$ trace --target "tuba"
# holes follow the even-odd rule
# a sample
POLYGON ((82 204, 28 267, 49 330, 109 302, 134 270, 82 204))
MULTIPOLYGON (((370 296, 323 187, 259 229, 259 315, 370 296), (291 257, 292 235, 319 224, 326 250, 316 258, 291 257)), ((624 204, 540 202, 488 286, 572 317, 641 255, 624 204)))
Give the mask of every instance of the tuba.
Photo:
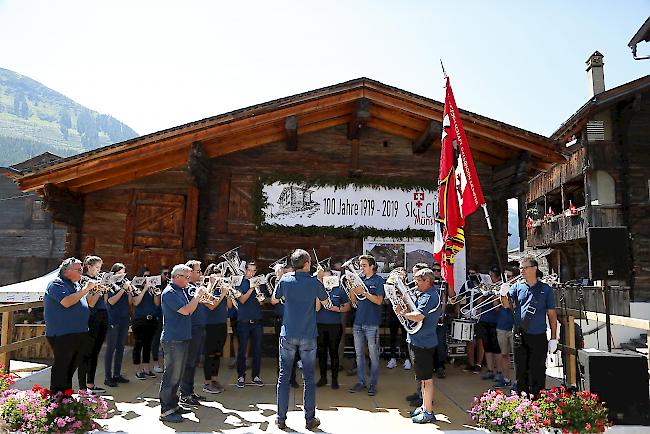
MULTIPOLYGON (((364 290, 362 295, 354 294, 359 302, 366 299, 365 294, 370 292, 363 282, 360 276, 362 274, 360 268, 359 257, 355 256, 344 263, 342 267, 345 271, 343 275, 340 278, 340 285, 344 290, 349 299, 352 300, 351 295, 353 288, 360 287, 364 290)), ((358 304, 350 302, 356 308, 358 304)))
POLYGON ((401 312, 410 312, 417 311, 416 303, 417 299, 416 294, 411 287, 406 285, 401 279, 400 272, 394 269, 390 274, 386 282, 385 289, 385 293, 393 308, 396 314, 398 319, 402 325, 409 334, 414 334, 418 332, 422 326, 422 322, 415 321, 407 319, 403 314, 398 314, 397 309, 399 305, 401 312))

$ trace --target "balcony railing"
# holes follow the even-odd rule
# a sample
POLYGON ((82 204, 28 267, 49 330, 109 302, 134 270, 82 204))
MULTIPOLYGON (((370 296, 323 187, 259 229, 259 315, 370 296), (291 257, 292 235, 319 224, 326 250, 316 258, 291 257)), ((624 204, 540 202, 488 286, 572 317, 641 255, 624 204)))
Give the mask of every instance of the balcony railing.
POLYGON ((618 226, 622 225, 622 221, 620 208, 615 205, 610 206, 592 206, 592 223, 587 225, 587 213, 586 208, 582 207, 577 209, 575 215, 561 215, 553 217, 550 221, 543 222, 537 221, 533 223, 533 227, 527 229, 527 235, 528 245, 532 247, 542 247, 549 246, 575 240, 585 239, 587 235, 586 231, 588 226, 597 227, 605 227, 618 226))

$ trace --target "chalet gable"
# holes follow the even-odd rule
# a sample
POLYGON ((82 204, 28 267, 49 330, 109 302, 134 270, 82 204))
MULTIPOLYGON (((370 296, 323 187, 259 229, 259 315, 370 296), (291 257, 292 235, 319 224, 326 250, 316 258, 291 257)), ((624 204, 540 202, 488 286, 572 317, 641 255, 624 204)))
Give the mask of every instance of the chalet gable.
MULTIPOLYGON (((260 104, 154 133, 53 162, 26 173, 12 175, 22 191, 41 191, 48 184, 79 193, 88 193, 121 184, 188 163, 191 154, 199 153, 203 158, 213 158, 279 141, 285 141, 287 153, 298 148, 300 135, 342 125, 348 125, 348 138, 352 148, 362 128, 372 128, 411 140, 414 154, 425 152, 430 147, 439 147, 439 142, 443 103, 430 99, 366 78, 360 78, 343 83, 260 104)), ((474 158, 491 166, 500 166, 523 152, 529 154, 531 166, 536 169, 547 169, 552 163, 564 160, 549 139, 528 131, 466 111, 460 110, 474 158)))

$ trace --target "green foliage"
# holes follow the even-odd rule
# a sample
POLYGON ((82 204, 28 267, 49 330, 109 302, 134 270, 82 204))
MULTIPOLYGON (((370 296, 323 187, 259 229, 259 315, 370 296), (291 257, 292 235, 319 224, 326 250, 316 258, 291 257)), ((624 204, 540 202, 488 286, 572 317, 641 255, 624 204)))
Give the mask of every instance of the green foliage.
POLYGON ((62 156, 67 156, 136 137, 137 133, 111 116, 92 111, 35 81, 0 67, 0 143, 3 147, 0 157, 0 165, 11 165, 32 157, 46 151, 62 156))

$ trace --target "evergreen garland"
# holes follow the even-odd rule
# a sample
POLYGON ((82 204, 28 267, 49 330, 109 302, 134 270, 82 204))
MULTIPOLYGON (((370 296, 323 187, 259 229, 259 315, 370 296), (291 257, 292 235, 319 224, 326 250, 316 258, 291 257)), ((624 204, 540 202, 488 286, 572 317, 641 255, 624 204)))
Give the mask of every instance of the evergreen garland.
POLYGON ((253 212, 256 229, 260 232, 274 232, 309 236, 314 235, 326 235, 338 237, 376 237, 399 238, 419 238, 428 239, 433 242, 433 230, 410 229, 402 230, 387 230, 364 226, 358 227, 346 226, 342 227, 326 226, 286 226, 264 223, 264 211, 268 203, 268 198, 263 191, 264 185, 278 182, 298 185, 304 187, 325 187, 346 188, 351 186, 357 189, 367 187, 375 189, 382 188, 399 189, 403 191, 411 191, 415 189, 430 192, 434 191, 434 181, 429 183, 408 179, 392 177, 379 178, 371 177, 350 178, 329 176, 309 178, 297 175, 277 175, 259 177, 254 193, 253 202, 253 212))

